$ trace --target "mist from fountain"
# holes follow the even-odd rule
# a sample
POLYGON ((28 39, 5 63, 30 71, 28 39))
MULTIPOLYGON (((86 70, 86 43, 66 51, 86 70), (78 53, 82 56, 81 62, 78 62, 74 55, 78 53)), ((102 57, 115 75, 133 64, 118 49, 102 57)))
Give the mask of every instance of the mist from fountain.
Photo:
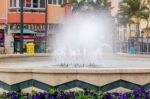
POLYGON ((106 53, 112 53, 113 45, 113 38, 114 26, 112 18, 109 13, 108 11, 91 11, 92 8, 93 10, 93 7, 89 6, 83 6, 83 8, 75 13, 71 16, 68 19, 68 16, 65 22, 64 21, 63 27, 59 30, 58 34, 55 35, 53 41, 54 39, 52 46, 53 44, 53 58, 55 62, 56 65, 66 66, 73 67, 78 67, 85 66, 83 67, 92 66, 102 66, 103 62, 102 63, 103 54, 106 53), (88 11, 89 9, 91 10, 89 11, 88 11))

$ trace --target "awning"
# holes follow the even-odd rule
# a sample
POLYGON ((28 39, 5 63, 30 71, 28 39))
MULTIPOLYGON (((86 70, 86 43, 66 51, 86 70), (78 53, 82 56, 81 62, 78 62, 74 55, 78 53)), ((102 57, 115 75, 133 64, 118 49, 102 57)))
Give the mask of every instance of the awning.
MULTIPOLYGON (((37 32, 29 30, 30 29, 23 29, 23 34, 37 34, 37 32)), ((13 34, 20 34, 21 33, 19 29, 18 31, 17 31, 13 34)))

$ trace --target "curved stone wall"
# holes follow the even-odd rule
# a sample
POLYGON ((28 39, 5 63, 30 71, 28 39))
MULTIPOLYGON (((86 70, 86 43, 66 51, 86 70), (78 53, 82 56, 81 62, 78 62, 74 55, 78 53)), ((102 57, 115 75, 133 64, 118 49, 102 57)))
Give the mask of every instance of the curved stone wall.
POLYGON ((146 90, 150 89, 150 69, 145 68, 147 69, 142 68, 138 69, 138 68, 131 69, 103 68, 38 68, 34 69, 24 68, 0 68, 0 90, 11 91, 15 91, 29 89, 29 88, 33 89, 46 91, 50 88, 54 88, 61 89, 65 90, 74 88, 78 88, 85 89, 83 88, 99 90, 108 91, 114 90, 119 88, 119 90, 126 90, 124 89, 132 90, 140 86, 144 87, 146 90))

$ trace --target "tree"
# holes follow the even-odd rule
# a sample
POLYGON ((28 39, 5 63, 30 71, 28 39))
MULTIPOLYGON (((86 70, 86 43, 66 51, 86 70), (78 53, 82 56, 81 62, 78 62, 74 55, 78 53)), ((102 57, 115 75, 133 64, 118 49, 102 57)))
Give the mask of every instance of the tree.
POLYGON ((108 4, 108 0, 72 0, 71 2, 63 4, 62 7, 67 6, 72 6, 73 8, 73 10, 74 12, 81 8, 82 6, 86 4, 90 4, 94 6, 92 7, 95 7, 95 9, 103 8, 107 8, 111 5, 108 4))
MULTIPOLYGON (((150 11, 148 7, 144 6, 139 12, 141 18, 146 20, 147 23, 146 28, 147 31, 148 33, 149 24, 150 11)), ((149 35, 147 32, 147 36, 148 38, 149 36, 149 35)))
POLYGON ((129 22, 129 26, 130 28, 130 23, 136 23, 138 26, 138 31, 136 35, 138 36, 140 32, 139 30, 140 22, 140 16, 138 12, 140 10, 141 6, 141 0, 123 0, 120 5, 120 10, 118 11, 122 13, 118 13, 122 16, 127 16, 125 24, 128 24, 129 22), (135 18, 137 19, 137 22, 134 22, 130 19, 135 18))

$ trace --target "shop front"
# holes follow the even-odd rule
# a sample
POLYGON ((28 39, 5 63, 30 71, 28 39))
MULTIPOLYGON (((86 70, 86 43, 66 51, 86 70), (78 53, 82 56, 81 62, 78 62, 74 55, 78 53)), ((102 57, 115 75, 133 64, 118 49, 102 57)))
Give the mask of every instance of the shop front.
POLYGON ((45 33, 43 32, 39 32, 36 36, 36 52, 38 53, 42 53, 46 52, 45 47, 46 49, 46 40, 45 33))
POLYGON ((5 45, 4 46, 5 36, 4 38, 5 34, 4 36, 4 30, 1 30, 0 28, 0 54, 3 54, 4 53, 4 49, 5 45))
POLYGON ((23 36, 22 38, 21 35, 20 34, 20 30, 19 30, 16 32, 15 32, 13 36, 14 36, 14 53, 19 53, 20 51, 20 41, 23 37, 23 44, 24 53, 28 52, 27 51, 27 47, 28 43, 34 43, 32 44, 36 45, 35 39, 36 41, 36 34, 38 33, 27 29, 24 29, 23 32, 23 36))

